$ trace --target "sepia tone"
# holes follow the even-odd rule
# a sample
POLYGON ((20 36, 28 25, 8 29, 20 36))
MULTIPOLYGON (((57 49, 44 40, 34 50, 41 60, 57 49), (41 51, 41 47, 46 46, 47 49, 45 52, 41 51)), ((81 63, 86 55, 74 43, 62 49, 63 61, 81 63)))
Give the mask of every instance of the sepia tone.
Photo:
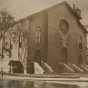
POLYGON ((0 14, 0 78, 5 86, 1 85, 3 87, 2 88, 7 86, 11 88, 15 85, 15 88, 19 86, 22 88, 27 87, 25 88, 31 87, 36 88, 36 84, 38 86, 37 87, 41 88, 41 86, 47 88, 51 86, 52 87, 56 88, 56 86, 58 87, 67 88, 71 87, 75 87, 79 88, 81 82, 82 84, 86 83, 88 86, 88 53, 87 55, 88 49, 87 51, 88 45, 88 39, 87 41, 88 34, 87 25, 83 25, 81 21, 82 19, 82 12, 79 7, 78 7, 73 3, 72 7, 67 1, 63 1, 47 8, 25 17, 21 19, 17 20, 7 11, 1 11, 0 14), (38 81, 39 82, 41 83, 39 85, 38 81), (70 86, 73 85, 75 86, 70 86))
MULTIPOLYGON (((79 68, 77 70, 81 69, 80 66, 80 65, 85 64, 87 64, 86 53, 85 55, 86 45, 86 29, 80 22, 81 16, 82 15, 77 12, 75 7, 72 9, 67 2, 63 2, 61 3, 49 8, 37 13, 27 17, 21 20, 14 23, 13 26, 8 29, 6 37, 7 39, 4 40, 10 40, 12 44, 13 45, 12 52, 12 58, 11 56, 8 60, 8 62, 14 63, 16 63, 11 61, 17 61, 21 62, 28 74, 29 73, 35 68, 31 68, 31 65, 36 62, 37 63, 39 64, 42 69, 44 69, 45 73, 47 73, 49 72, 50 74, 48 67, 44 68, 44 63, 46 63, 53 71, 54 72, 58 73, 59 72, 71 72, 70 68, 71 69, 75 69, 73 65, 74 65, 79 68), (64 65, 68 65, 69 69, 64 65), (7 37, 9 34, 10 38, 8 37, 7 37), (11 41, 10 37, 11 38, 13 39, 11 41), (46 71, 48 70, 48 72, 46 71)), ((8 41, 7 41, 8 47, 10 46, 9 44, 10 42, 8 41)), ((77 11, 80 11, 78 8, 77 11)), ((7 64, 6 68, 7 66, 8 68, 8 63, 7 64)), ((12 68, 14 68, 13 65, 12 68)), ((5 65, 4 66, 5 68, 5 65)))

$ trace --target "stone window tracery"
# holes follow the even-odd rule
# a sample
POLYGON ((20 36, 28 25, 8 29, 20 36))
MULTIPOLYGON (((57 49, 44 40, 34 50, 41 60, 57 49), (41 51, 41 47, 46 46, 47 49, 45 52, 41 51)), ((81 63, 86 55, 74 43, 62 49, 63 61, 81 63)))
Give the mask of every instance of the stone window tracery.
POLYGON ((69 24, 65 19, 61 19, 59 25, 59 33, 62 39, 62 43, 64 47, 67 47, 67 42, 69 35, 69 24))

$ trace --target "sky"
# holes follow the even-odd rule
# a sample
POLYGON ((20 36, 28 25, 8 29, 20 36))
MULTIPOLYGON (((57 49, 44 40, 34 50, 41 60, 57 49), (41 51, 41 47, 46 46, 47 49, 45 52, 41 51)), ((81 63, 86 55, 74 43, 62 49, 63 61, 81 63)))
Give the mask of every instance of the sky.
POLYGON ((29 15, 37 12, 41 10, 49 7, 62 2, 63 1, 67 1, 72 7, 73 3, 77 4, 75 5, 80 8, 82 12, 82 16, 83 18, 82 22, 85 26, 86 25, 88 24, 87 20, 88 22, 88 0, 0 0, 0 10, 5 10, 9 12, 10 14, 14 16, 16 20, 22 19, 23 18, 29 15))

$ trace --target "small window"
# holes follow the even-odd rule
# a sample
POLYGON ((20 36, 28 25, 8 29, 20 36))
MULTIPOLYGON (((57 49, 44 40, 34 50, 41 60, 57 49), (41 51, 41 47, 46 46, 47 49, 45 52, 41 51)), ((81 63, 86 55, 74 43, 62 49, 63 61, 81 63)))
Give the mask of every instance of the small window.
POLYGON ((62 41, 63 47, 67 47, 67 44, 68 40, 67 42, 69 35, 69 26, 68 22, 64 19, 61 19, 59 25, 59 33, 62 39, 62 41))
POLYGON ((39 25, 36 29, 36 34, 35 35, 36 39, 36 43, 40 43, 41 39, 41 29, 39 25))

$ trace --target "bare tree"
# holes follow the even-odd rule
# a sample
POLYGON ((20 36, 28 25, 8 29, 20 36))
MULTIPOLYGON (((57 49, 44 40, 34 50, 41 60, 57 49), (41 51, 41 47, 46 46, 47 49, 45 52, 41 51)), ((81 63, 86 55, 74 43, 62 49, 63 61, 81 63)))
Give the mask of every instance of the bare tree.
MULTIPOLYGON (((13 16, 11 15, 6 11, 1 11, 0 14, 0 37, 2 40, 2 52, 1 56, 3 59, 4 55, 3 57, 3 51, 8 49, 5 49, 5 34, 8 30, 14 23, 15 21, 13 16)), ((11 55, 11 49, 7 50, 9 51, 9 55, 11 55)), ((10 45, 11 45, 11 44, 10 43, 10 45)))
POLYGON ((6 11, 1 11, 0 14, 0 31, 2 31, 6 32, 10 26, 11 27, 14 23, 15 21, 13 16, 11 15, 6 11))

